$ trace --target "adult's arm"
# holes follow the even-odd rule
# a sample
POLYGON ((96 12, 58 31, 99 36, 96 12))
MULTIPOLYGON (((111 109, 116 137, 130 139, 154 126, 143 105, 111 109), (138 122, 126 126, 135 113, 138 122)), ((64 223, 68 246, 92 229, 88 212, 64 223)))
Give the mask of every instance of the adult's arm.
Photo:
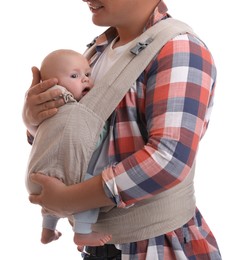
POLYGON ((104 206, 110 206, 114 205, 112 201, 107 197, 104 191, 103 183, 101 175, 96 176, 88 180, 78 184, 67 186, 57 179, 52 177, 51 177, 38 173, 31 175, 31 180, 41 186, 42 190, 41 194, 37 195, 30 195, 29 198, 30 202, 32 203, 41 205, 46 211, 61 217, 65 217, 77 212, 88 210, 92 208, 96 208, 104 206))
POLYGON ((182 182, 188 175, 195 160, 200 142, 207 128, 213 103, 213 99, 216 79, 216 70, 213 59, 210 52, 202 42, 194 36, 186 34, 176 37, 167 43, 141 76, 137 84, 139 91, 137 94, 141 104, 139 107, 141 120, 146 123, 146 128, 147 140, 146 144, 139 149, 135 150, 139 136, 139 129, 135 130, 134 116, 127 121, 127 116, 122 114, 125 110, 132 111, 133 104, 116 111, 116 129, 114 139, 116 143, 117 158, 124 158, 118 163, 105 169, 102 174, 105 182, 111 193, 111 197, 116 200, 117 207, 122 207, 127 206, 161 193, 172 188, 182 182), (130 151, 130 156, 124 156, 130 151))

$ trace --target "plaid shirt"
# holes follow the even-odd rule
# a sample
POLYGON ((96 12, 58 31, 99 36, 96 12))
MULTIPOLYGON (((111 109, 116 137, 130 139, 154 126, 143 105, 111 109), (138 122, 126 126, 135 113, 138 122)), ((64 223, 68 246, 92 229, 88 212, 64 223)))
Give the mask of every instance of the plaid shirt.
MULTIPOLYGON (((166 44, 145 70, 140 75, 136 82, 127 93, 110 118, 110 139, 108 153, 108 159, 110 167, 106 168, 102 173, 106 191, 115 201, 118 207, 128 206, 138 201, 155 195, 173 187, 182 181, 187 176, 195 158, 198 150, 199 143, 208 126, 210 113, 213 103, 213 99, 216 76, 216 70, 212 56, 203 42, 192 35, 185 34, 177 36, 166 44)), ((106 47, 117 36, 114 28, 110 28, 96 39, 97 52, 91 59, 92 66, 106 47)), ((161 1, 145 27, 145 30, 162 19, 169 17, 165 4, 161 1)))

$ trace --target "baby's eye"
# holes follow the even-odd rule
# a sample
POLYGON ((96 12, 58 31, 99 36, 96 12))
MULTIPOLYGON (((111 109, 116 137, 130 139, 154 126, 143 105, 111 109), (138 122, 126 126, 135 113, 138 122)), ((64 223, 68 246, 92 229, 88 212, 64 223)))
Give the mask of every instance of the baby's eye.
POLYGON ((73 74, 72 73, 71 78, 78 78, 80 76, 77 74, 73 74))
POLYGON ((85 75, 86 77, 90 77, 91 75, 91 73, 86 73, 85 75))

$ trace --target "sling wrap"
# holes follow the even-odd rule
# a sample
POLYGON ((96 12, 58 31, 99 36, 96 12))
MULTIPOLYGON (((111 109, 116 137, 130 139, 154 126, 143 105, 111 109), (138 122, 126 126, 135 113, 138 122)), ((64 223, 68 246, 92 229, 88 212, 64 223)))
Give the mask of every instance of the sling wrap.
MULTIPOLYGON (((180 34, 190 33, 194 34, 189 26, 177 20, 169 18, 159 22, 147 30, 135 40, 134 45, 131 50, 124 52, 119 59, 103 78, 95 87, 91 89, 87 95, 83 97, 79 103, 71 103, 60 108, 58 114, 42 123, 39 127, 43 130, 40 137, 36 134, 32 149, 31 160, 33 156, 38 162, 43 156, 46 161, 57 147, 58 153, 58 157, 71 168, 72 167, 73 176, 65 177, 64 167, 59 168, 60 173, 58 177, 68 185, 82 181, 101 131, 106 121, 128 90, 167 41, 180 34), (60 128, 58 121, 63 113, 74 122, 71 130, 69 127, 64 126, 60 128), (36 152, 36 143, 39 144, 45 134, 49 135, 46 141, 49 147, 36 152), (48 126, 48 121, 52 126, 58 124, 58 132, 50 132, 50 126, 48 126)), ((112 238, 111 243, 126 243, 145 239, 163 234, 178 228, 188 221, 194 215, 195 207, 194 189, 193 185, 194 168, 193 166, 185 180, 171 189, 161 193, 149 199, 144 200, 127 209, 114 208, 107 212, 101 212, 97 223, 93 225, 93 230, 105 233, 112 234, 112 238)), ((30 182, 27 175, 27 186, 29 190, 40 191, 38 186, 30 182)), ((84 55, 89 59, 95 52, 95 45, 86 51, 84 55)), ((29 173, 37 171, 37 162, 29 166, 29 173)), ((55 172, 58 172, 58 164, 55 160, 55 172)), ((42 162, 39 168, 46 164, 42 162)))

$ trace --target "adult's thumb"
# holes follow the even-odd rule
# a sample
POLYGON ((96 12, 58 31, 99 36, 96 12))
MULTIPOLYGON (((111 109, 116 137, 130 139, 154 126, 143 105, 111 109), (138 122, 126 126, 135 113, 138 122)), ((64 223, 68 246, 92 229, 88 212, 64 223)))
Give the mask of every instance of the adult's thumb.
POLYGON ((31 87, 39 83, 40 83, 41 78, 40 76, 40 72, 38 68, 34 66, 33 68, 32 66, 32 70, 31 68, 33 78, 32 79, 31 87))

